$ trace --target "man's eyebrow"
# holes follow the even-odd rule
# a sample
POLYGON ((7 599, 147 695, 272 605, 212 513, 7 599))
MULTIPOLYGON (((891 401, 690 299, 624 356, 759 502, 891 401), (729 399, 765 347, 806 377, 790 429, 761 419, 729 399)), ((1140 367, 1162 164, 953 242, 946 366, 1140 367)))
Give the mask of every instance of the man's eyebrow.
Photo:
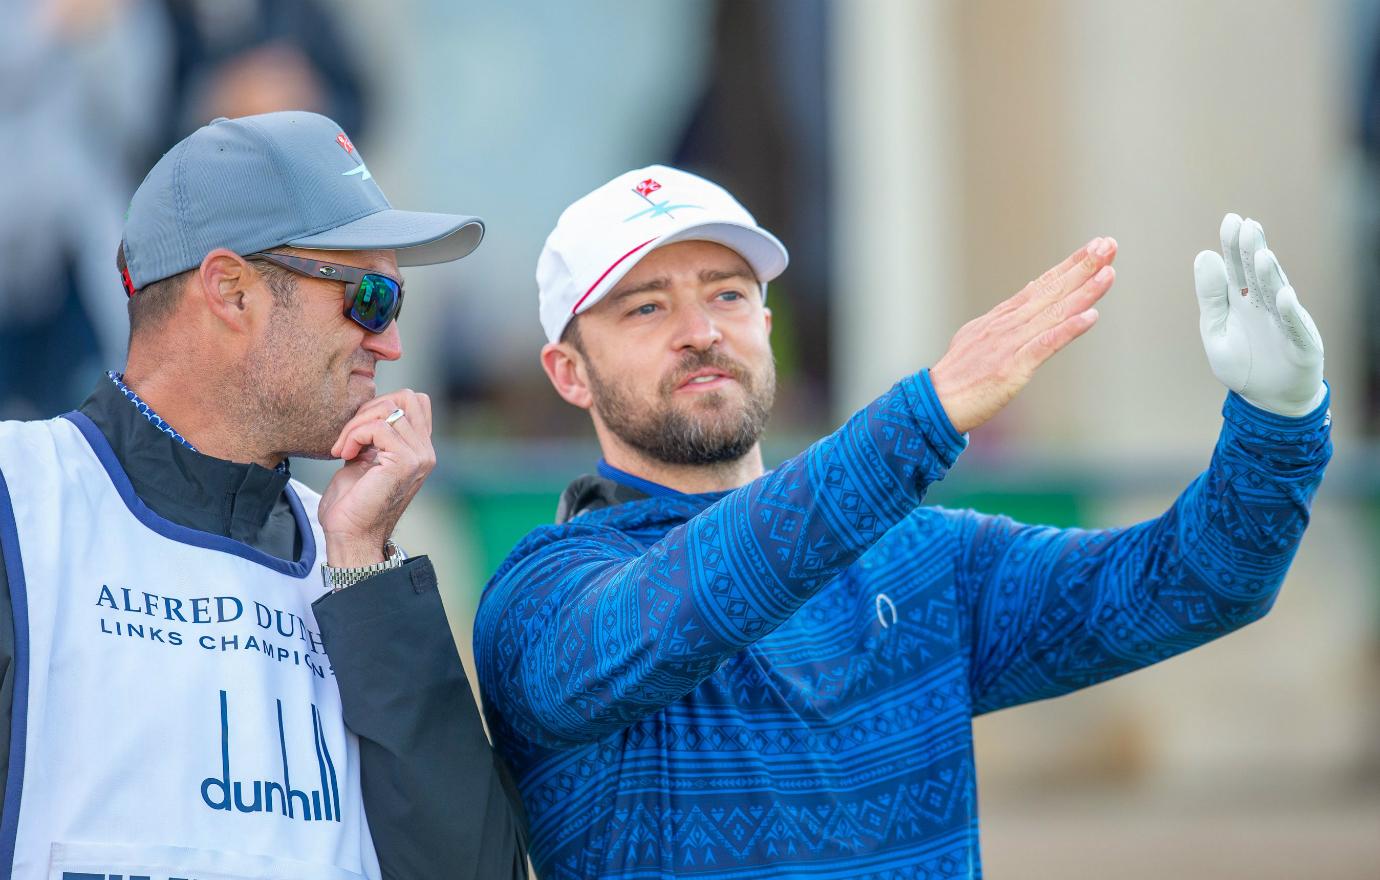
POLYGON ((609 302, 617 302, 637 294, 653 290, 667 290, 671 285, 670 279, 665 276, 655 278, 650 279, 644 283, 629 287, 615 289, 607 298, 609 302))
POLYGON ((732 269, 704 269, 699 274, 701 283, 710 283, 735 278, 742 278, 753 282, 757 281, 756 276, 746 267, 739 266, 732 269))

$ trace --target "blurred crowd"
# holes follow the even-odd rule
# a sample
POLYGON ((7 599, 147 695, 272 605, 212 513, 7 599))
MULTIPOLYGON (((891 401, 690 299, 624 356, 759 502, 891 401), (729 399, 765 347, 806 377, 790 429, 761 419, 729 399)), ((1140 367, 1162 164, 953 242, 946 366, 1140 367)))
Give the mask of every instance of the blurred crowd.
MULTIPOLYGON (((355 6, 309 0, 0 0, 9 27, 0 32, 0 142, 5 144, 6 173, 0 187, 0 264, 10 268, 0 294, 8 320, 0 331, 0 418, 52 416, 78 404, 100 371, 122 363, 127 331, 124 298, 112 263, 125 204, 145 172, 168 147, 210 119, 292 108, 320 111, 339 122, 366 154, 374 149, 378 98, 371 78, 380 52, 392 56, 398 52, 360 35, 370 26, 355 6)), ((653 11, 631 26, 702 34, 684 60, 658 72, 663 80, 680 80, 681 101, 642 113, 665 133, 634 163, 668 162, 712 176, 740 194, 765 224, 794 244, 789 296, 776 297, 778 354, 783 372, 797 377, 781 406, 787 422, 814 421, 827 412, 829 215, 825 4, 768 0, 757 4, 706 3, 682 10, 653 11)), ((408 365, 409 378, 449 399, 457 425, 475 425, 490 435, 540 436, 577 428, 561 409, 527 407, 538 374, 530 351, 492 341, 522 338, 531 310, 505 296, 502 309, 467 310, 454 303, 436 317, 460 344, 419 346, 427 362, 408 365)), ((516 248, 497 243, 511 232, 501 217, 491 220, 490 246, 503 262, 479 268, 481 286, 518 290, 531 275, 535 228, 555 220, 529 208, 535 224, 516 248)), ((457 89, 444 114, 464 118, 466 104, 484 104, 472 89, 457 89)), ((446 208, 483 211, 496 194, 476 183, 467 203, 446 208)), ((473 131, 460 134, 480 152, 495 146, 473 131)), ((474 15, 501 21, 502 10, 474 15)), ((424 137, 396 131, 389 138, 424 137)))
MULTIPOLYGON (((417 152, 383 141, 420 141, 459 179, 466 149, 483 161, 506 151, 539 174, 552 151, 510 131, 486 134, 479 109, 489 101, 456 64, 451 103, 434 108, 451 140, 438 142, 421 131, 393 130, 375 140, 381 108, 378 66, 407 60, 419 78, 435 73, 399 48, 434 18, 452 16, 448 30, 476 36, 439 54, 481 56, 484 29, 520 26, 533 3, 489 8, 412 0, 397 11, 415 20, 385 36, 363 37, 374 24, 362 3, 315 0, 0 0, 0 144, 4 145, 4 174, 0 178, 0 305, 8 319, 0 328, 0 418, 50 416, 77 404, 99 371, 121 364, 127 331, 122 292, 112 264, 124 207, 142 176, 168 147, 209 119, 291 108, 315 109, 336 119, 365 151, 417 152)), ((525 188, 503 173, 465 184, 468 199, 447 209, 497 212, 474 286, 503 294, 494 302, 445 305, 435 323, 450 344, 422 345, 426 363, 409 365, 409 378, 432 388, 451 403, 452 428, 494 436, 538 437, 577 431, 581 420, 561 408, 527 405, 545 386, 531 356, 538 336, 525 298, 539 234, 553 220, 540 209, 566 195, 548 184, 558 178, 573 192, 630 165, 665 162, 703 173, 734 190, 792 249, 792 269, 777 287, 775 346, 784 382, 777 422, 809 433, 827 427, 830 399, 831 175, 829 9, 825 0, 759 0, 749 3, 708 0, 671 9, 617 10, 605 2, 545 30, 577 39, 628 21, 608 42, 630 46, 623 57, 600 56, 637 70, 646 85, 640 93, 593 80, 598 66, 540 49, 555 70, 534 73, 539 94, 505 112, 570 123, 554 113, 571 97, 550 89, 563 71, 608 93, 612 108, 589 120, 589 133, 558 129, 550 136, 566 141, 568 162, 525 188), (638 54, 641 34, 679 34, 678 46, 638 54), (504 189, 533 197, 510 218, 500 197, 504 189), (594 137, 602 146, 580 150, 576 137, 594 137)), ((1353 102, 1354 139, 1366 170, 1362 187, 1380 187, 1380 18, 1370 4, 1357 4, 1360 68, 1353 102)), ((1380 423, 1380 332, 1365 332, 1368 434, 1380 423)), ((1362 268, 1376 262, 1380 199, 1360 199, 1362 268)), ((1362 297, 1366 327, 1380 327, 1380 289, 1362 297)), ((508 81, 503 93, 523 97, 523 83, 508 81)))
POLYGON ((312 0, 2 0, 0 8, 7 26, 0 28, 0 142, 4 143, 5 172, 0 187, 0 259, 7 271, 0 298, 7 319, 0 333, 0 417, 52 416, 78 404, 102 370, 121 366, 127 339, 124 297, 113 265, 124 209, 135 187, 159 156, 191 129, 217 116, 236 116, 287 107, 304 107, 330 114, 355 131, 364 132, 367 102, 359 70, 354 67, 332 8, 312 0))

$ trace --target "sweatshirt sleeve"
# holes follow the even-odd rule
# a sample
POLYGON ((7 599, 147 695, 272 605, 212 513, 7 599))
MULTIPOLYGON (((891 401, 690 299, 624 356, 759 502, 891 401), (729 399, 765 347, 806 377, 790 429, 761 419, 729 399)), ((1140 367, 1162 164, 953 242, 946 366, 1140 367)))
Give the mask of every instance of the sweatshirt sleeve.
POLYGON ((903 380, 829 436, 757 480, 730 493, 646 548, 613 527, 573 523, 545 532, 552 538, 525 541, 490 583, 475 622, 475 645, 482 693, 495 719, 532 742, 558 747, 598 739, 680 698, 713 672, 723 660, 771 632, 919 504, 927 486, 945 475, 967 442, 948 421, 925 372, 903 380))
POLYGON ((1292 419, 1259 410, 1232 392, 1224 407, 1224 425, 1209 468, 1191 483, 1164 515, 1124 529, 1088 530, 1031 526, 970 511, 944 512, 957 542, 956 583, 969 620, 970 678, 976 714, 1060 695, 1155 663, 1215 639, 1263 616, 1272 607, 1309 520, 1310 506, 1331 454, 1329 401, 1307 416, 1292 419))
POLYGON ((385 880, 526 880, 525 831, 518 796, 506 769, 497 761, 488 741, 440 599, 434 568, 426 557, 415 557, 398 569, 381 573, 337 593, 326 594, 314 603, 314 611, 339 685, 345 724, 360 740, 361 784, 366 815, 385 880))

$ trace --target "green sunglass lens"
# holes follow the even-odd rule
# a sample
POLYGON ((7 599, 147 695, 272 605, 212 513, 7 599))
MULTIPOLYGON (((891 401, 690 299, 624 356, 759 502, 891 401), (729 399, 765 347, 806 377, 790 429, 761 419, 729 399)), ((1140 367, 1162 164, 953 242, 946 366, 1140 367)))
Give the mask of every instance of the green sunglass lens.
POLYGON ((363 327, 372 332, 382 332, 396 316, 401 299, 399 287, 393 280, 380 275, 366 274, 360 281, 351 310, 351 317, 363 327))

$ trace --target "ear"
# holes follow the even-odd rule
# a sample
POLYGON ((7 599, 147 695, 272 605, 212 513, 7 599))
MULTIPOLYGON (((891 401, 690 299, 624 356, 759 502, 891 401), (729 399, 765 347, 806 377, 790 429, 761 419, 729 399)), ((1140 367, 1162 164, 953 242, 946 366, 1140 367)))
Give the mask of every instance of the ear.
POLYGON ((207 254, 198 269, 194 280, 195 292, 210 313, 229 329, 238 332, 248 332, 267 315, 266 305, 270 304, 271 296, 259 273, 241 256, 225 248, 219 248, 207 254))
POLYGON ((772 310, 768 307, 764 306, 763 311, 766 333, 769 338, 772 330, 772 323, 773 317, 772 310))
POLYGON ((583 409, 589 409, 592 405, 592 394, 587 380, 583 358, 572 344, 565 342, 546 344, 541 351, 541 360, 543 368, 556 391, 566 402, 583 409))

